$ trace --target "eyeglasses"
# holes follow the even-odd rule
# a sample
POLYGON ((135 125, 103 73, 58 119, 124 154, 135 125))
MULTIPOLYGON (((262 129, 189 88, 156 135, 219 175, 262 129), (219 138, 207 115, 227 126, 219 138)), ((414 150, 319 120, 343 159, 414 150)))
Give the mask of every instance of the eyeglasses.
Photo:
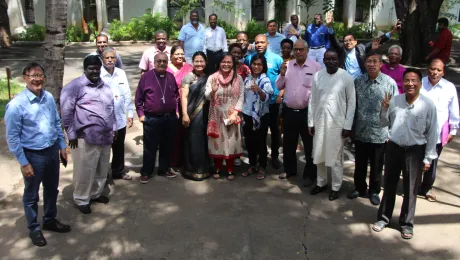
POLYGON ((27 77, 32 78, 38 79, 42 79, 46 77, 46 75, 42 74, 34 74, 32 75, 26 75, 27 77))
POLYGON ((422 82, 419 80, 405 79, 402 81, 406 84, 413 83, 411 84, 416 84, 422 82))
POLYGON ((294 48, 295 53, 297 51, 302 52, 300 51, 304 51, 307 49, 305 48, 294 48))
POLYGON ((168 60, 156 60, 155 63, 168 63, 168 60))

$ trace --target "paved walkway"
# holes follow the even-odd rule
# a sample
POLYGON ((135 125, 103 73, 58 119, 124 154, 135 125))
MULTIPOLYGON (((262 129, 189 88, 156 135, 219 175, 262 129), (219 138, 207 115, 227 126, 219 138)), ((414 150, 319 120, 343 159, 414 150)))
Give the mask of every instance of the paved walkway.
MULTIPOLYGON (((280 181, 275 174, 282 172, 269 168, 270 175, 263 181, 258 181, 252 176, 248 178, 240 177, 239 173, 245 170, 245 166, 238 167, 236 181, 212 180, 194 182, 179 178, 171 180, 157 176, 145 186, 137 182, 142 152, 142 125, 136 121, 133 127, 128 130, 126 141, 127 164, 132 166, 133 181, 117 181, 112 187, 111 201, 108 205, 95 204, 91 215, 83 215, 74 207, 72 199, 72 160, 67 168, 61 168, 60 194, 58 203, 59 217, 63 222, 72 224, 73 232, 66 234, 45 233, 49 245, 41 249, 32 246, 27 234, 21 199, 23 184, 19 174, 18 166, 6 148, 4 141, 4 126, 0 127, 0 169, 3 178, 0 184, 0 259, 160 259, 164 260, 189 259, 352 259, 460 259, 460 192, 458 153, 460 146, 460 137, 444 149, 441 157, 435 191, 439 199, 438 203, 431 203, 423 199, 418 200, 415 222, 415 237, 410 241, 403 241, 398 230, 389 228, 378 234, 371 230, 371 224, 376 220, 377 208, 366 199, 349 200, 344 196, 353 189, 352 173, 354 165, 348 164, 339 200, 329 202, 327 193, 311 196, 298 180, 280 181)), ((139 77, 137 64, 142 52, 148 45, 117 47, 124 60, 132 89, 136 88, 139 77)), ((65 78, 65 83, 82 74, 82 58, 95 47, 67 47, 65 78)), ((13 75, 19 77, 19 70, 27 61, 1 60, 0 67, 9 64, 14 68, 13 75)), ((393 223, 397 223, 402 197, 398 195, 393 223)), ((304 163, 299 152, 299 172, 304 163)), ((36 55, 37 51, 29 51, 28 56, 36 55)))

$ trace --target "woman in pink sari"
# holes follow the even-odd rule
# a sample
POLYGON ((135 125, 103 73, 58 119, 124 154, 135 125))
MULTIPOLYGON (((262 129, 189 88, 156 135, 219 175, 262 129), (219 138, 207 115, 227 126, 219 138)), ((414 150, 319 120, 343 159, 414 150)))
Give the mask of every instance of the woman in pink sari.
MULTIPOLYGON (((175 78, 178 88, 181 89, 181 83, 184 76, 193 71, 193 66, 185 62, 184 49, 180 46, 176 45, 171 48, 170 57, 171 61, 168 66, 167 71, 173 74, 175 78)), ((176 169, 183 165, 183 143, 184 129, 181 125, 174 141, 174 146, 173 153, 171 159, 171 167, 176 169)), ((180 114, 182 110, 180 106, 180 100, 178 101, 180 114)), ((182 115, 180 115, 179 121, 180 123, 182 115)))

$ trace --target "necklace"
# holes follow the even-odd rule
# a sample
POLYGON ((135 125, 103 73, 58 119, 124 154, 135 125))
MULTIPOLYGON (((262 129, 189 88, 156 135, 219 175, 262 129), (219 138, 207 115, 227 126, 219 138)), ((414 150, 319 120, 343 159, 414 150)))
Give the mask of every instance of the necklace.
POLYGON ((160 88, 162 92, 162 98, 161 98, 163 102, 164 105, 165 103, 165 94, 167 82, 167 78, 166 76, 164 87, 162 88, 156 75, 156 73, 154 73, 156 81, 157 81, 158 85, 160 88))

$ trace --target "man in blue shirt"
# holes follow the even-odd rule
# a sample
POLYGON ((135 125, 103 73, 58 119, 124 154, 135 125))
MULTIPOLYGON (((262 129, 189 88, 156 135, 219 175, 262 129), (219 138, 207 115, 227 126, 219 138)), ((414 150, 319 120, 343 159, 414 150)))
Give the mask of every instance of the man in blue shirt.
MULTIPOLYGON (((314 15, 314 23, 308 25, 306 29, 304 38, 307 42, 309 46, 308 58, 321 64, 324 69, 324 64, 323 60, 324 54, 329 47, 330 43, 329 37, 330 31, 327 26, 323 25, 322 20, 322 15, 318 13, 314 15)), ((327 20, 332 20, 329 16, 327 20)))
POLYGON ((199 23, 199 16, 198 11, 194 10, 190 12, 190 23, 184 25, 181 29, 178 36, 179 44, 184 50, 185 54, 185 58, 187 63, 192 64, 192 57, 194 53, 199 51, 203 51, 204 45, 205 27, 199 23))
POLYGON ((284 35, 277 32, 277 22, 274 20, 269 20, 267 23, 267 30, 268 32, 264 34, 267 38, 268 42, 268 50, 276 54, 281 56, 281 41, 286 38, 284 35))
MULTIPOLYGON (((280 141, 281 137, 280 135, 279 120, 279 111, 282 100, 283 93, 280 92, 276 87, 275 81, 279 74, 280 70, 283 60, 280 56, 272 52, 268 49, 270 45, 267 39, 267 36, 260 34, 255 37, 255 48, 257 53, 263 53, 267 61, 267 65, 268 69, 266 73, 271 82, 274 94, 269 103, 269 115, 270 119, 269 124, 271 135, 271 151, 272 165, 275 169, 279 169, 281 167, 281 163, 278 158, 279 154, 280 141)), ((246 57, 244 63, 249 66, 250 64, 250 60, 255 53, 246 57)), ((280 45, 278 42, 278 48, 280 45)))
POLYGON ((71 226, 60 223, 56 218, 57 212, 56 203, 58 194, 59 174, 59 153, 65 162, 67 158, 65 139, 61 127, 61 121, 52 95, 43 89, 45 78, 44 68, 37 63, 33 62, 25 66, 23 70, 23 77, 27 87, 7 104, 5 113, 6 133, 6 139, 10 150, 20 164, 25 186, 23 197, 24 208, 32 243, 37 246, 45 246, 47 242, 41 231, 38 219, 39 186, 43 183, 44 206, 43 229, 63 233, 71 231, 71 226))

